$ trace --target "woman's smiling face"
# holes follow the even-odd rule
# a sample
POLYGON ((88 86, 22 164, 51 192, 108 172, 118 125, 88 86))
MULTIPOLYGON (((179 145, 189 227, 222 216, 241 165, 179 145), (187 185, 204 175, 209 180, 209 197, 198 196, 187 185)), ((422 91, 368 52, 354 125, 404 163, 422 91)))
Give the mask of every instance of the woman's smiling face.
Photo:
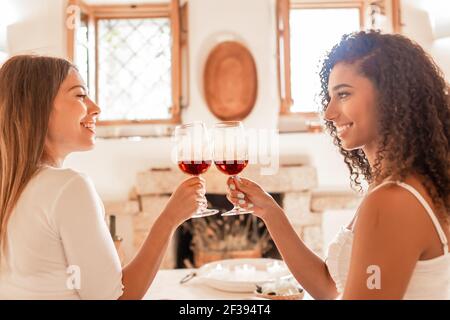
POLYGON ((341 63, 335 65, 330 74, 328 85, 328 92, 330 101, 325 112, 325 119, 332 122, 336 129, 343 148, 346 150, 351 150, 363 148, 365 151, 369 150, 373 152, 376 148, 378 135, 377 125, 376 104, 376 90, 373 84, 369 79, 358 73, 357 66, 354 64, 341 63))
POLYGON ((79 74, 75 69, 71 69, 67 77, 62 84, 55 99, 53 109, 50 118, 46 144, 48 151, 53 157, 63 158, 71 152, 91 150, 95 144, 95 124, 100 113, 100 109, 88 96, 84 82, 79 74))

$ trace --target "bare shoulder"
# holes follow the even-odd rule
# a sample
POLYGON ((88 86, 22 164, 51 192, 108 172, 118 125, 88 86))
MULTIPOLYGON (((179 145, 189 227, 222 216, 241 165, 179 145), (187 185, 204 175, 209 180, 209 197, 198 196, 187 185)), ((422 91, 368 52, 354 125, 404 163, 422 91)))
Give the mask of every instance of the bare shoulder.
POLYGON ((423 229, 420 225, 420 203, 416 204, 414 196, 400 186, 393 184, 387 184, 371 192, 363 201, 359 209, 354 228, 354 234, 349 275, 344 293, 344 298, 353 299, 357 297, 362 297, 384 299, 399 299, 404 296, 414 268, 424 249, 424 242, 423 229), (367 277, 368 267, 376 266, 383 271, 382 279, 389 279, 383 282, 380 290, 368 290, 367 283, 367 277))
POLYGON ((394 237, 399 240, 402 239, 409 239, 413 245, 418 245, 422 246, 426 241, 428 228, 423 227, 428 226, 430 220, 424 208, 413 194, 404 188, 395 184, 388 184, 381 187, 368 195, 361 204, 355 226, 355 232, 370 234, 380 237, 394 237))

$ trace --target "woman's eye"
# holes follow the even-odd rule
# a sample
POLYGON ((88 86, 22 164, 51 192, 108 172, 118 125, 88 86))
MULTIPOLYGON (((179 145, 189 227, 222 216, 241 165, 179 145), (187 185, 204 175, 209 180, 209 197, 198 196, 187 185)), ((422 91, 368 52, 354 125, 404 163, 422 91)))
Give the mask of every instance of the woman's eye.
POLYGON ((347 92, 340 92, 339 94, 338 92, 338 97, 341 99, 348 97, 350 94, 347 92))
POLYGON ((83 100, 85 99, 87 95, 84 95, 80 94, 82 95, 77 95, 77 97, 83 100))

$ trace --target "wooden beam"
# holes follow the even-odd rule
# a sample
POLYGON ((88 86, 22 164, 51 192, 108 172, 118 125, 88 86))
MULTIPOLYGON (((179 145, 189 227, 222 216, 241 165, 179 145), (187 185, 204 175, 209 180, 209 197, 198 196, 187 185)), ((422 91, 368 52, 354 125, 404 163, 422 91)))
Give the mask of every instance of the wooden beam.
POLYGON ((181 45, 180 43, 181 57, 180 61, 181 69, 181 97, 179 114, 181 117, 181 107, 189 105, 190 97, 190 74, 189 51, 189 12, 189 5, 187 1, 181 6, 180 19, 181 45))
POLYGON ((402 31, 402 27, 403 25, 401 19, 401 7, 400 0, 392 0, 392 18, 393 32, 396 33, 401 33, 402 31))
POLYGON ((277 34, 278 78, 278 87, 280 98, 280 114, 288 114, 293 103, 291 92, 291 79, 290 46, 290 26, 289 22, 290 10, 290 0, 277 0, 277 17, 276 22, 277 34), (281 85, 283 82, 284 86, 281 85))
POLYGON ((81 14, 84 14, 90 17, 92 12, 91 7, 86 4, 81 0, 69 0, 66 8, 65 23, 65 27, 67 31, 66 34, 66 43, 67 49, 66 56, 69 61, 74 62, 75 58, 76 33, 76 25, 72 27, 67 24, 74 18, 72 15, 76 13, 79 17, 74 17, 79 20, 81 14), (69 8, 74 6, 78 8, 77 12, 68 11, 69 8))
POLYGON ((312 8, 310 9, 331 8, 362 8, 364 5, 364 0, 346 1, 335 1, 337 2, 329 1, 318 1, 314 2, 310 1, 309 2, 305 1, 300 2, 291 0, 291 5, 289 6, 293 9, 305 9, 312 8))
POLYGON ((120 18, 146 18, 169 17, 171 10, 171 4, 141 4, 139 5, 95 5, 90 7, 93 15, 97 18, 107 19, 120 18))
POLYGON ((76 19, 78 18, 73 16, 75 13, 76 15, 76 11, 69 11, 69 9, 75 7, 73 6, 78 6, 79 1, 77 0, 69 0, 66 9, 65 15, 64 26, 66 30, 66 48, 67 46, 66 56, 67 60, 68 60, 73 63, 74 62, 75 54, 75 44, 76 38, 75 34, 76 30, 76 25, 70 25, 71 20, 75 18, 76 19))
POLYGON ((172 108, 171 113, 174 119, 180 114, 181 90, 182 79, 181 78, 181 36, 180 29, 181 31, 180 10, 180 5, 179 0, 171 0, 171 20, 172 42, 172 108))

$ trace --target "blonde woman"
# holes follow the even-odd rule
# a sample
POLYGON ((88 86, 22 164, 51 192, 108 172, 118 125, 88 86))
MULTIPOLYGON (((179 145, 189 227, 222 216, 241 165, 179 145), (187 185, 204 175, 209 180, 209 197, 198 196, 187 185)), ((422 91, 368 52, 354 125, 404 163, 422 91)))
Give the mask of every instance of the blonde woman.
POLYGON ((141 299, 147 291, 158 269, 169 240, 176 228, 198 209, 206 205, 204 180, 196 177, 184 181, 175 191, 134 259, 122 269, 104 218, 104 209, 91 181, 87 175, 62 167, 65 158, 72 152, 89 150, 94 147, 96 122, 101 110, 89 97, 84 83, 75 67, 65 60, 55 58, 32 56, 18 56, 10 59, 0 68, 0 295, 0 299, 141 299), (71 276, 77 281, 68 281, 71 276))

